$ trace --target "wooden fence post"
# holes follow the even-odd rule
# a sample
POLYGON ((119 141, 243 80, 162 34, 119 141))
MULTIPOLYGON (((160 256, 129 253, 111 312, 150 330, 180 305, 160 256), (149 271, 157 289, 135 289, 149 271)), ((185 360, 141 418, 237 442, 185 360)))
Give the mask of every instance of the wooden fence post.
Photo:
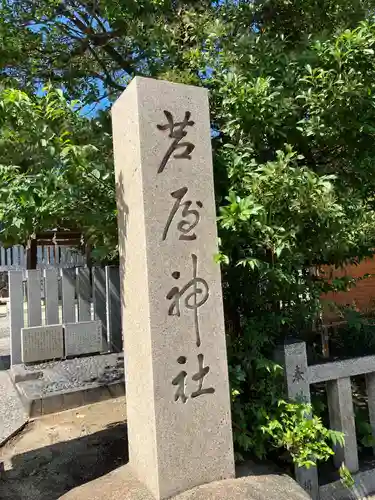
POLYGON ((78 321, 91 321, 91 306, 90 299, 91 295, 90 272, 89 268, 77 268, 77 287, 78 309, 78 321))
POLYGON ((26 266, 28 270, 35 270, 37 267, 37 240, 34 238, 30 238, 28 241, 27 245, 26 254, 26 266))
POLYGON ((75 293, 75 285, 76 281, 75 270, 70 268, 68 269, 62 269, 61 274, 62 272, 62 319, 63 323, 72 323, 76 321, 75 293))
POLYGON ((30 270, 26 272, 27 278, 27 300, 28 322, 28 327, 35 326, 42 326, 41 296, 41 274, 39 270, 30 270))
POLYGON ((53 269, 44 270, 45 290, 45 317, 47 325, 54 325, 59 324, 59 314, 58 291, 58 281, 57 270, 53 269))
POLYGON ((11 365, 22 363, 21 350, 21 330, 24 326, 24 305, 23 282, 23 271, 9 271, 8 275, 9 279, 9 299, 10 332, 11 352, 11 365))
POLYGON ((121 311, 120 292, 120 282, 119 267, 106 266, 106 286, 107 308, 107 330, 109 349, 115 352, 119 352, 123 349, 122 342, 121 311))
POLYGON ((100 320, 102 324, 103 346, 103 350, 106 351, 110 348, 108 340, 107 329, 106 297, 106 282, 105 269, 96 267, 93 270, 93 292, 94 314, 94 320, 100 320))

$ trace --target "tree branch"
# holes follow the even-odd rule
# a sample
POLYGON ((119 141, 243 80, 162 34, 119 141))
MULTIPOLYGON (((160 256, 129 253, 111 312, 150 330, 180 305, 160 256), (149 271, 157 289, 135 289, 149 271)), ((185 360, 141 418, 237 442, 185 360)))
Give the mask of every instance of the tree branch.
POLYGON ((110 56, 112 60, 118 64, 120 68, 130 74, 134 73, 135 68, 133 66, 131 61, 127 60, 112 46, 108 42, 113 39, 118 37, 121 33, 121 30, 119 30, 101 33, 95 33, 91 26, 86 26, 82 20, 76 17, 76 15, 68 9, 64 8, 64 14, 90 41, 95 46, 101 46, 106 53, 110 56))
POLYGON ((94 49, 90 46, 88 48, 90 52, 102 69, 105 75, 105 80, 107 84, 119 90, 124 90, 124 87, 120 85, 116 82, 113 79, 102 60, 101 61, 94 49))
MULTIPOLYGON (((91 5, 91 6, 79 0, 77 0, 77 3, 83 8, 87 9, 90 14, 91 14, 92 18, 96 20, 96 21, 104 32, 108 31, 107 30, 105 26, 100 17, 100 13, 99 15, 97 11, 96 13, 95 10, 94 5, 91 5)), ((96 7, 97 9, 99 8, 97 7, 96 7)))

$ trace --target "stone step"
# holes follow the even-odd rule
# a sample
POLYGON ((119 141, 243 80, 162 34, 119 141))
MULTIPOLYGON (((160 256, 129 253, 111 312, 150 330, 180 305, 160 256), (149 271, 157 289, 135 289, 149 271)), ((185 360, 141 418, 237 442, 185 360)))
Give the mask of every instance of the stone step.
POLYGON ((112 353, 108 354, 82 357, 60 361, 47 362, 30 365, 16 365, 12 367, 11 374, 26 411, 30 418, 50 414, 120 396, 125 395, 124 370, 124 359, 123 354, 112 353))

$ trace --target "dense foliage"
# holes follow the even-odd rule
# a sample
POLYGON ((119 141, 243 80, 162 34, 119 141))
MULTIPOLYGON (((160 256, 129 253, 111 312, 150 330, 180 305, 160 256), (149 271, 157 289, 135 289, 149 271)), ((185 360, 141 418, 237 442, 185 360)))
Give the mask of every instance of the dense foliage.
POLYGON ((0 20, 0 35, 3 45, 0 55, 2 90, 0 97, 0 177, 1 183, 0 216, 3 226, 3 240, 16 241, 41 228, 79 226, 92 240, 99 254, 113 257, 116 230, 114 213, 110 131, 107 112, 96 114, 98 102, 106 108, 136 73, 210 88, 215 175, 221 245, 220 260, 222 264, 236 446, 241 453, 248 451, 264 457, 273 446, 288 448, 287 433, 294 429, 293 443, 299 443, 299 455, 293 446, 293 457, 299 462, 325 456, 327 435, 321 430, 322 448, 307 447, 304 409, 278 404, 283 395, 281 370, 270 361, 274 345, 289 335, 312 339, 322 292, 341 285, 339 280, 329 284, 316 272, 322 264, 342 265, 372 254, 375 242, 374 176, 375 136, 375 39, 374 0, 321 0, 191 1, 145 0, 122 2, 111 0, 4 0, 0 20), (51 89, 44 95, 34 90, 49 82, 62 89, 67 99, 78 99, 84 107, 74 113, 60 92, 51 89), (280 422, 273 440, 269 440, 270 422, 280 422))
POLYGON ((0 201, 1 239, 5 244, 24 243, 30 235, 38 231, 57 227, 65 229, 81 230, 92 244, 103 250, 109 260, 116 252, 117 240, 114 177, 111 149, 111 137, 105 130, 100 120, 90 120, 81 117, 65 99, 61 90, 46 88, 43 96, 29 95, 21 91, 6 88, 0 94, 0 149, 1 153, 0 174, 2 182, 0 188, 0 201))

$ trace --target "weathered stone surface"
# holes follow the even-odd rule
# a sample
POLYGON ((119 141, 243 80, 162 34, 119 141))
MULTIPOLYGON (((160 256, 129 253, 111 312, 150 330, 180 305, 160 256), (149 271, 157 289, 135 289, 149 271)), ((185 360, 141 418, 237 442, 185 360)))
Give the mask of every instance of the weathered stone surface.
POLYGON ((0 445, 8 439, 24 425, 27 421, 27 417, 23 406, 19 396, 9 376, 7 371, 0 371, 0 393, 1 397, 0 408, 0 445))
POLYGON ((334 446, 335 454, 333 458, 334 464, 338 469, 343 462, 348 468, 350 472, 357 472, 359 467, 356 434, 352 396, 351 381, 349 377, 327 382, 327 394, 330 424, 330 428, 344 433, 345 437, 345 443, 342 448, 340 445, 334 446))
POLYGON ((27 363, 55 359, 60 359, 64 356, 63 333, 62 325, 50 325, 48 326, 39 326, 24 328, 21 331, 22 362, 27 363))
POLYGON ((102 352, 103 348, 102 325, 101 321, 84 321, 77 323, 70 323, 64 324, 64 331, 65 353, 66 356, 74 356, 83 354, 98 353, 102 352))
POLYGON ((308 367, 307 363, 306 346, 305 342, 291 342, 284 345, 285 367, 285 372, 287 380, 287 385, 288 397, 293 400, 304 401, 302 402, 311 403, 310 391, 310 387, 308 375, 308 367))
POLYGON ((220 270, 214 259, 217 248, 216 216, 214 198, 208 95, 205 89, 136 77, 115 104, 112 111, 115 155, 122 292, 122 315, 127 371, 126 380, 130 462, 139 477, 158 498, 164 499, 202 483, 233 477, 234 473, 228 377, 223 315, 220 270))
MULTIPOLYGON (((303 342, 291 342, 284 345, 285 372, 287 381, 287 388, 288 396, 291 400, 300 401, 307 403, 311 403, 309 376, 309 368, 307 362, 306 344, 303 342)), ((299 484, 309 493, 314 500, 319 498, 318 472, 316 467, 305 468, 295 466, 295 475, 299 484)))
POLYGON ((43 377, 43 372, 36 370, 29 370, 27 365, 17 364, 12 366, 9 372, 10 376, 14 383, 30 380, 35 380, 43 377))
POLYGON ((122 354, 107 354, 104 355, 70 359, 56 362, 48 362, 25 366, 21 366, 19 372, 23 378, 16 384, 28 414, 33 417, 64 410, 102 400, 123 395, 125 391, 124 382, 124 363, 122 354))
POLYGON ((366 357, 355 358, 313 365, 309 366, 309 379, 310 383, 318 383, 326 381, 333 380, 340 378, 355 376, 374 372, 375 366, 375 356, 364 356, 366 357))
POLYGON ((366 499, 371 500, 375 500, 375 495, 370 494, 375 492, 375 469, 374 468, 351 475, 353 476, 354 484, 349 490, 340 480, 327 484, 320 487, 320 500, 362 500, 366 499))
MULTIPOLYGON (((240 478, 214 482, 200 486, 173 497, 173 500, 309 500, 309 497, 295 481, 286 475, 268 474, 248 476, 240 478)), ((155 500, 148 490, 136 479, 128 464, 96 480, 79 487, 62 496, 60 500, 155 500)))

